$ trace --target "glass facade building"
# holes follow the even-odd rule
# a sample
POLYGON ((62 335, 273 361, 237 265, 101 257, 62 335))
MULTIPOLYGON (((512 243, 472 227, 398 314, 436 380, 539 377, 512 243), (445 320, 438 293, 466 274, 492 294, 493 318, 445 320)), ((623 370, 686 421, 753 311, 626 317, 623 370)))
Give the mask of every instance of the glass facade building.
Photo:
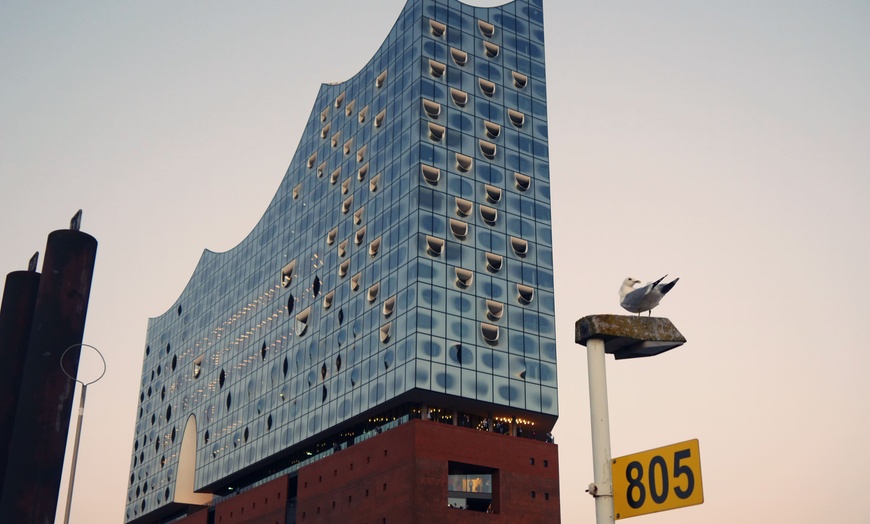
POLYGON ((126 521, 147 522, 188 500, 182 491, 221 495, 296 466, 364 436, 379 426, 416 416, 543 439, 558 417, 544 39, 541 0, 517 0, 499 7, 477 8, 451 0, 409 0, 382 46, 360 72, 346 82, 322 85, 295 155, 270 205, 249 236, 225 253, 205 252, 183 292, 169 311, 149 321, 129 479, 126 521))

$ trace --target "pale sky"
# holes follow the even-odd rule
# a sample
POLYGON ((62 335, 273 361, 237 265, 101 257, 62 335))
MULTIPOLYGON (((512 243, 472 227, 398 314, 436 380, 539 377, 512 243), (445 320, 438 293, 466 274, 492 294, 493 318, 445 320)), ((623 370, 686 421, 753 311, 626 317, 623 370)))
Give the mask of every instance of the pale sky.
MULTIPOLYGON (((594 500, 583 491, 593 478, 585 348, 574 344, 574 321, 594 313, 620 313, 617 291, 626 275, 649 281, 667 273, 681 280, 655 313, 670 318, 688 339, 686 346, 654 358, 607 362, 613 456, 699 438, 705 500, 702 505, 636 518, 646 524, 870 522, 865 482, 870 466, 870 353, 859 335, 870 314, 870 146, 870 3, 862 1, 544 1, 556 283, 560 417, 555 433, 560 455, 562 522, 594 522, 594 500)), ((0 275, 25 268, 33 251, 43 251, 49 231, 65 228, 77 208, 85 210, 82 228, 100 241, 84 342, 102 349, 110 366, 106 378, 89 388, 71 522, 75 524, 122 523, 147 318, 161 315, 181 293, 204 248, 222 252, 240 242, 261 218, 291 160, 320 83, 350 79, 376 51, 401 10, 405 0, 299 2, 154 1, 81 3, 7 0, 0 4, 0 275)))

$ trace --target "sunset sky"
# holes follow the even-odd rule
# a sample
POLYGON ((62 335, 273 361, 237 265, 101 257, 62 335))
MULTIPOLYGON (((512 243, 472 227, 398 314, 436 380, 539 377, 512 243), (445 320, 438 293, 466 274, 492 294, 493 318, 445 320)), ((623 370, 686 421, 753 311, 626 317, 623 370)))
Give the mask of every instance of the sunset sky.
MULTIPOLYGON (((870 457, 870 351, 861 336, 870 316, 870 3, 863 1, 544 1, 558 345, 560 419, 554 432, 560 456, 562 522, 594 522, 594 501, 584 491, 593 478, 585 348, 574 343, 574 321, 595 313, 620 313, 617 290, 625 276, 651 281, 665 274, 681 279, 654 314, 670 318, 689 343, 655 358, 607 362, 613 456, 620 456, 698 437, 706 501, 701 505, 637 518, 640 524, 870 522, 870 506, 865 504, 870 457)), ((99 246, 84 342, 100 348, 109 364, 107 376, 89 388, 71 523, 118 524, 123 519, 147 319, 166 312, 182 291, 204 249, 223 252, 239 243, 261 218, 289 164, 321 83, 350 79, 378 49, 405 1, 92 1, 87 3, 5 0, 0 11, 0 274, 23 269, 52 230, 66 228, 73 213, 83 208, 82 230, 98 238, 99 246)), ((93 371, 92 358, 85 354, 82 374, 93 371)))

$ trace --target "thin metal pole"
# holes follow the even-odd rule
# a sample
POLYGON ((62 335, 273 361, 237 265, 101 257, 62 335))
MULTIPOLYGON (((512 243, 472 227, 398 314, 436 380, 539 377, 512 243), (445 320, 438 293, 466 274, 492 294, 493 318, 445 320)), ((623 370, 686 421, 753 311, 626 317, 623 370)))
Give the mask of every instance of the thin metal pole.
POLYGON ((65 512, 63 524, 69 524, 70 514, 77 461, 79 446, 85 403, 87 388, 87 384, 82 384, 78 416, 71 463, 65 512))
POLYGON ((596 524, 614 524, 613 486, 612 481, 609 418, 605 361, 605 345, 602 339, 589 339, 587 343, 587 350, 590 402, 594 475, 594 486, 590 486, 590 491, 595 498, 596 512, 596 524))

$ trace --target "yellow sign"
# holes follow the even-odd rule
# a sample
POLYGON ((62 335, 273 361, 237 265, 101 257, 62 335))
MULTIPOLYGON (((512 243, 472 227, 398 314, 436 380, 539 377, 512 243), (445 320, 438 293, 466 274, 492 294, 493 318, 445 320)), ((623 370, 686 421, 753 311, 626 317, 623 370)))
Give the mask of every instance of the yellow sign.
POLYGON ((612 464, 613 491, 615 518, 619 519, 694 505, 703 504, 703 494, 700 461, 699 443, 698 438, 683 442, 613 459, 612 464))

